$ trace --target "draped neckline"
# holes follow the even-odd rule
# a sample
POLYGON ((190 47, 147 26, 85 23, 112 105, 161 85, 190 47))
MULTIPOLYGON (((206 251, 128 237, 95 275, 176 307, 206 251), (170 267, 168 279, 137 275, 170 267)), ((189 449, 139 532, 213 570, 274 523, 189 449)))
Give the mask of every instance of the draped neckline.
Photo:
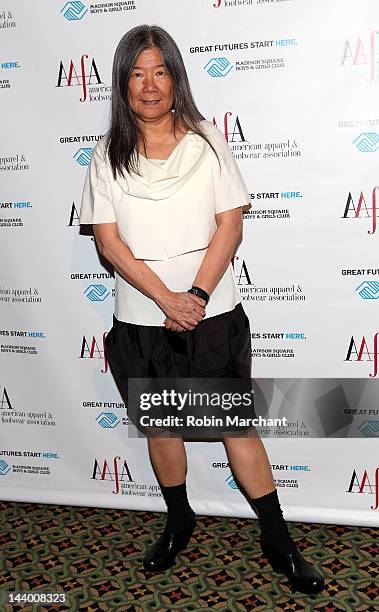
POLYGON ((185 140, 188 135, 193 134, 193 132, 191 131, 187 131, 181 139, 175 146, 171 152, 168 158, 161 160, 160 159, 154 160, 154 158, 147 158, 143 155, 142 154, 137 152, 138 156, 144 158, 144 160, 151 161, 157 161, 168 162, 175 152, 178 147, 182 144, 183 140, 185 140))
POLYGON ((206 141, 194 132, 188 131, 174 148, 168 158, 157 164, 151 159, 145 157, 136 151, 138 158, 141 177, 134 172, 126 173, 125 177, 118 176, 116 180, 123 191, 127 194, 136 197, 151 200, 162 200, 173 195, 190 179, 207 157, 211 149, 206 141))

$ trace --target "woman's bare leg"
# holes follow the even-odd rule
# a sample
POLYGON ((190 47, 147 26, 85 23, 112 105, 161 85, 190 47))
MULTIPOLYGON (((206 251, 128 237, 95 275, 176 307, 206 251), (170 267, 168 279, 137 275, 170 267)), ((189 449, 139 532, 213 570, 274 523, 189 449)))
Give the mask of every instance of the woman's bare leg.
POLYGON ((232 470, 250 498, 257 498, 271 492, 276 488, 266 450, 260 438, 258 437, 241 437, 225 436, 224 441, 230 464, 232 470))
MULTIPOLYGON (((259 497, 274 490, 275 486, 266 450, 260 438, 256 437, 225 437, 224 441, 231 467, 238 480, 251 498, 259 497)), ((161 483, 165 486, 173 486, 183 483, 186 477, 188 467, 185 447, 182 437, 167 437, 163 438, 155 437, 148 437, 148 448, 151 462, 161 483)))
POLYGON ((187 458, 184 443, 182 437, 166 437, 162 438, 153 436, 148 438, 148 448, 151 462, 161 484, 165 486, 173 486, 181 484, 185 481, 187 470, 187 458))

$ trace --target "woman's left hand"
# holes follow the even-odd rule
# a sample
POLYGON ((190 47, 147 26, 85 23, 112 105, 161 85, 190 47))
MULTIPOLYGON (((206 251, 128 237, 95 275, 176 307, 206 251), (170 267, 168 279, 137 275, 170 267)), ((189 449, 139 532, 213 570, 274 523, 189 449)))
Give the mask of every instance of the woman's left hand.
POLYGON ((180 332, 185 331, 187 330, 179 324, 174 321, 168 317, 165 318, 164 324, 166 328, 176 332, 180 332))

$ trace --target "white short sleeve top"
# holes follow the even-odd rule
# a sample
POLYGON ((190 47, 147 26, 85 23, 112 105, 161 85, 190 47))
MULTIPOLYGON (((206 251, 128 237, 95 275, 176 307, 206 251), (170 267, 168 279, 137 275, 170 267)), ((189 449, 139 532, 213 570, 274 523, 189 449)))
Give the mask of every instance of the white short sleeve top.
MULTIPOLYGON (((144 260, 172 291, 185 291, 190 288, 213 235, 217 228, 215 214, 239 207, 250 208, 250 197, 236 162, 221 131, 207 120, 202 120, 200 124, 219 155, 220 165, 214 152, 205 140, 190 130, 182 139, 167 160, 155 160, 139 155, 141 177, 134 173, 125 173, 125 178, 118 175, 115 181, 105 151, 106 135, 95 146, 84 184, 80 213, 80 224, 117 223, 119 235, 131 250, 135 258, 144 260)), ((115 317, 120 320, 141 325, 164 325, 165 315, 155 302, 136 289, 115 271, 116 289, 115 298, 115 317)), ((206 309, 206 318, 232 309, 241 301, 232 268, 230 264, 213 292, 206 309)))

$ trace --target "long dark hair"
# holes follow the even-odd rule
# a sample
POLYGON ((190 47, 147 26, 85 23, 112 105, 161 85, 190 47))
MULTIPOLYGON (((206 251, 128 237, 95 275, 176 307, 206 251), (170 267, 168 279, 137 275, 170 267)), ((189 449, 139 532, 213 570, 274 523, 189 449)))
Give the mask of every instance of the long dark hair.
POLYGON ((110 127, 107 133, 106 140, 109 160, 111 164, 114 180, 118 172, 124 177, 124 168, 128 172, 139 174, 138 156, 135 148, 139 140, 146 146, 146 142, 135 116, 128 103, 128 84, 138 55, 144 50, 155 46, 160 50, 163 61, 169 72, 173 81, 174 95, 174 134, 178 124, 202 137, 210 146, 218 157, 217 152, 199 125, 200 121, 205 119, 198 109, 193 98, 186 70, 180 50, 172 37, 162 28, 156 25, 148 25, 144 24, 131 29, 122 37, 115 51, 112 72, 112 97, 110 127))

